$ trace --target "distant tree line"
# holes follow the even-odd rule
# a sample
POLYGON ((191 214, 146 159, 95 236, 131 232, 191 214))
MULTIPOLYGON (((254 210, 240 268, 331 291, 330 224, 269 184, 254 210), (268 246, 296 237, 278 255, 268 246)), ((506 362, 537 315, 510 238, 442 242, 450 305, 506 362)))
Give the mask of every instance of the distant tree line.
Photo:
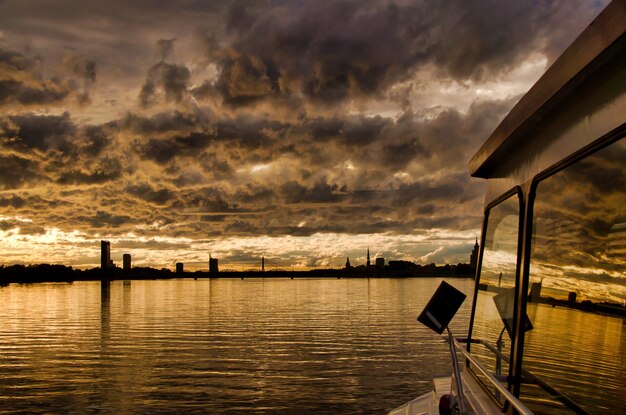
MULTIPOLYGON (((0 265, 0 284, 17 283, 60 282, 69 282, 85 280, 118 279, 147 279, 174 278, 182 275, 165 268, 157 269, 149 267, 134 267, 130 270, 126 270, 116 267, 106 269, 94 268, 82 270, 69 266, 54 264, 47 264, 25 265, 0 265)), ((406 261, 390 261, 390 263, 381 268, 359 266, 347 269, 319 269, 308 271, 269 271, 264 273, 251 271, 243 272, 223 272, 218 274, 224 277, 240 277, 249 276, 260 277, 264 275, 283 276, 296 276, 355 277, 412 277, 416 276, 465 277, 472 277, 475 271, 473 267, 468 264, 446 265, 438 266, 434 264, 421 265, 406 261)), ((206 271, 196 271, 194 272, 184 272, 183 275, 190 277, 217 277, 217 275, 206 271)))
POLYGON ((24 265, 19 264, 17 265, 0 265, 0 284, 17 283, 58 282, 68 282, 84 280, 99 280, 103 278, 109 278, 113 279, 127 277, 142 277, 167 278, 172 276, 172 272, 168 269, 157 269, 146 267, 135 267, 129 273, 119 268, 111 268, 103 271, 99 268, 94 268, 82 270, 69 266, 54 264, 46 264, 24 265))

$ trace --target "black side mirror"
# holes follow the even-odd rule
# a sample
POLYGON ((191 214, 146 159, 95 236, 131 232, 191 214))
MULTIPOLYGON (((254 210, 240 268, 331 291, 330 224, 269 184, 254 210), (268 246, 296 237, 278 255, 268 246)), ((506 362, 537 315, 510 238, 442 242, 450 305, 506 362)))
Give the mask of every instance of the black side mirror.
POLYGON ((463 293, 443 280, 417 319, 420 322, 439 334, 442 334, 445 329, 460 307, 466 297, 463 293))

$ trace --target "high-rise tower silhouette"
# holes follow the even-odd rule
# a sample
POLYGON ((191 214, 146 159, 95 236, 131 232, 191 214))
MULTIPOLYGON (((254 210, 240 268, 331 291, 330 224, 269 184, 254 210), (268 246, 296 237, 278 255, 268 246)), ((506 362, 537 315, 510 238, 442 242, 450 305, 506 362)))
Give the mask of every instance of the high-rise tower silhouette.
POLYGON ((475 270, 477 265, 479 250, 479 245, 477 240, 477 238, 471 254, 470 257, 470 265, 473 270, 475 270))
POLYGON ((110 243, 109 241, 101 240, 101 269, 105 269, 110 268, 113 266, 110 255, 110 243))

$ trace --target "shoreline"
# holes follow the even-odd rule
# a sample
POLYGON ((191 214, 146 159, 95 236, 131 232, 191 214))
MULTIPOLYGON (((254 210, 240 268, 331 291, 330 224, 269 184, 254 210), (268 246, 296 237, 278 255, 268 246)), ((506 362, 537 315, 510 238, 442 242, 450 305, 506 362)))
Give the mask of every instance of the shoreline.
POLYGON ((182 278, 205 279, 256 279, 265 278, 288 279, 317 278, 341 279, 348 278, 474 278, 473 274, 456 272, 450 268, 440 267, 433 269, 399 271, 368 269, 322 269, 303 271, 270 270, 266 271, 236 271, 214 272, 205 271, 185 272, 173 272, 167 269, 158 270, 147 268, 137 268, 126 271, 118 268, 104 271, 98 268, 82 271, 63 266, 47 266, 13 266, 0 268, 0 285, 7 285, 13 283, 23 284, 45 282, 103 281, 126 280, 149 280, 182 278))

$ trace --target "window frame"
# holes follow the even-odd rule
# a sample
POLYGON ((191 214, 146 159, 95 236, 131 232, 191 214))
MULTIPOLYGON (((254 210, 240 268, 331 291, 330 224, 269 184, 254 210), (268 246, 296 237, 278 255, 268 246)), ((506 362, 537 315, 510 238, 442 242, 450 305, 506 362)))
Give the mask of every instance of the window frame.
MULTIPOLYGON (((471 352, 472 339, 478 294, 478 286, 479 288, 487 232, 491 210, 499 206, 506 201, 517 196, 518 206, 518 221, 516 255, 515 272, 514 276, 515 286, 514 316, 517 316, 519 305, 519 291, 520 287, 518 283, 520 279, 521 265, 522 241, 524 226, 524 199, 525 201, 523 189, 518 185, 511 188, 494 199, 485 207, 482 226, 479 253, 476 269, 474 290, 472 302, 472 308, 467 336, 466 349, 471 352)), ((513 322, 512 333, 513 337, 508 350, 508 355, 510 360, 507 387, 510 391, 514 383, 514 366, 513 353, 517 336, 518 319, 514 318, 513 322)), ((465 366, 472 375, 483 387, 486 386, 470 365, 466 358, 465 366)), ((509 403, 505 401, 503 406, 487 388, 485 388, 494 403, 499 406, 502 410, 506 410, 509 403)))
MULTIPOLYGON (((521 271, 517 285, 525 292, 528 292, 530 277, 530 267, 533 259, 532 254, 532 243, 534 235, 535 217, 534 211, 538 188, 541 183, 564 170, 621 140, 626 140, 626 122, 618 127, 587 145, 572 153, 558 162, 538 173, 526 185, 527 201, 524 214, 525 222, 523 229, 523 239, 520 246, 522 250, 519 255, 524 257, 518 257, 518 261, 521 260, 521 271)), ((524 295, 519 302, 519 308, 515 313, 514 323, 516 327, 515 332, 516 338, 513 342, 513 349, 511 357, 511 368, 515 375, 510 377, 513 382, 513 395, 521 399, 521 377, 524 366, 525 331, 518 332, 517 327, 521 317, 526 315, 527 310, 528 298, 524 295)), ((564 404, 576 414, 577 410, 566 404, 564 404)), ((518 305, 518 301, 516 301, 516 308, 518 305)), ((516 290, 516 295, 520 294, 516 290)))

